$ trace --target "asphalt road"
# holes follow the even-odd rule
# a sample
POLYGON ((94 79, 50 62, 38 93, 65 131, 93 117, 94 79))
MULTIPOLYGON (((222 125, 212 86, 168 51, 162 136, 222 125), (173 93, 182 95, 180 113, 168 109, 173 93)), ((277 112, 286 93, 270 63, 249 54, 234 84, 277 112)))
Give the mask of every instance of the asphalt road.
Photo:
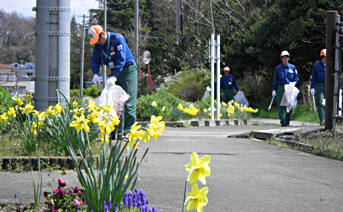
MULTIPOLYGON (((142 151, 149 146, 149 152, 140 168, 140 178, 138 187, 147 193, 151 205, 155 205, 158 210, 162 209, 165 212, 181 212, 185 181, 188 174, 184 167, 189 161, 192 152, 197 152, 201 158, 205 154, 211 155, 211 174, 207 179, 207 184, 209 188, 208 199, 208 205, 204 207, 204 211, 216 212, 237 211, 302 211, 343 211, 343 161, 329 159, 278 146, 274 146, 256 139, 228 138, 229 135, 244 133, 259 130, 269 130, 300 129, 300 126, 282 128, 277 125, 270 126, 229 126, 178 128, 167 128, 156 142, 144 143, 139 144, 142 151)), ((27 202, 33 200, 32 173, 20 173, 0 172, 0 204, 9 203, 16 201, 27 202), (14 200, 14 193, 18 193, 18 199, 14 200)), ((43 191, 52 190, 46 183, 51 183, 56 187, 58 178, 67 182, 69 186, 79 186, 75 173, 69 171, 63 176, 58 172, 43 173, 43 191)), ((198 182, 199 188, 204 186, 198 182)))

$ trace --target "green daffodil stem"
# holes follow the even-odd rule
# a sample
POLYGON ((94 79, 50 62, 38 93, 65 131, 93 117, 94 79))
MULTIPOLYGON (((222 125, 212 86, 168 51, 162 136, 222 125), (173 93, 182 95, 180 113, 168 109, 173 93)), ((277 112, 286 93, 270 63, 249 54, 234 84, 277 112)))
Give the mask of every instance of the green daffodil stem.
POLYGON ((185 200, 186 202, 186 197, 188 189, 188 183, 189 185, 188 178, 185 183, 184 194, 183 203, 183 207, 182 212, 185 212, 186 208, 186 203, 185 200))

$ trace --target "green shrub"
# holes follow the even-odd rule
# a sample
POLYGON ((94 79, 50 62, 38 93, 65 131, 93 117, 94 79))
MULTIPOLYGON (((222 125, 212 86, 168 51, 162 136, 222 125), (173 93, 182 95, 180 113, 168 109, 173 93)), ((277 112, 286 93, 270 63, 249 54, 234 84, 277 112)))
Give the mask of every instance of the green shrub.
POLYGON ((199 69, 185 69, 177 73, 173 76, 165 77, 165 81, 161 87, 163 89, 186 101, 195 102, 203 97, 206 88, 210 83, 210 70, 203 68, 199 69))
POLYGON ((150 95, 141 95, 137 100, 137 119, 146 121, 149 120, 152 115, 159 116, 157 115, 162 115, 164 120, 170 120, 174 109, 178 106, 178 104, 182 103, 181 99, 168 92, 164 90, 159 91, 150 95), (157 105, 153 106, 153 102, 157 103, 155 104, 157 105))
POLYGON ((14 104, 14 100, 12 99, 12 95, 8 93, 8 91, 4 88, 0 86, 0 114, 4 114, 2 113, 7 112, 10 107, 14 104))

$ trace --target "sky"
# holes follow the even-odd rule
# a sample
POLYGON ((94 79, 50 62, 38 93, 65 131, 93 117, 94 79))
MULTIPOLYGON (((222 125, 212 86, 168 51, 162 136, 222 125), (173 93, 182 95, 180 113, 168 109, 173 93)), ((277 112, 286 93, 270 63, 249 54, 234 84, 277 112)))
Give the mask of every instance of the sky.
MULTIPOLYGON (((31 10, 33 9, 31 8, 36 7, 36 0, 0 0, 0 8, 5 10, 5 11, 9 13, 9 12, 16 11, 21 14, 25 17, 35 17, 36 13, 36 12, 31 10)), ((70 0, 71 4, 71 16, 75 15, 77 22, 81 22, 82 21, 82 17, 80 17, 84 14, 87 15, 89 9, 97 9, 99 5, 99 2, 95 0, 70 0)))

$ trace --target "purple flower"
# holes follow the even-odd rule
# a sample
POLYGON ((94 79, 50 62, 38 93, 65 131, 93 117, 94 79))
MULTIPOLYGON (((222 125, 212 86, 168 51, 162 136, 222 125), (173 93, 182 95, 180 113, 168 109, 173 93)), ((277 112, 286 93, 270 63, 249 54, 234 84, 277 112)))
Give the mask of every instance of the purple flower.
POLYGON ((81 202, 79 200, 75 199, 73 202, 74 206, 79 207, 81 206, 81 202))
POLYGON ((112 209, 112 204, 111 200, 109 200, 109 204, 108 208, 111 209, 112 209))
POLYGON ((67 185, 67 183, 62 181, 63 180, 58 179, 58 183, 60 187, 66 187, 67 185))
POLYGON ((104 201, 103 204, 103 210, 107 210, 108 208, 106 204, 106 201, 104 201))
POLYGON ((149 205, 149 199, 147 197, 146 201, 146 205, 149 205))
POLYGON ((17 198, 17 194, 15 192, 14 197, 17 198))

